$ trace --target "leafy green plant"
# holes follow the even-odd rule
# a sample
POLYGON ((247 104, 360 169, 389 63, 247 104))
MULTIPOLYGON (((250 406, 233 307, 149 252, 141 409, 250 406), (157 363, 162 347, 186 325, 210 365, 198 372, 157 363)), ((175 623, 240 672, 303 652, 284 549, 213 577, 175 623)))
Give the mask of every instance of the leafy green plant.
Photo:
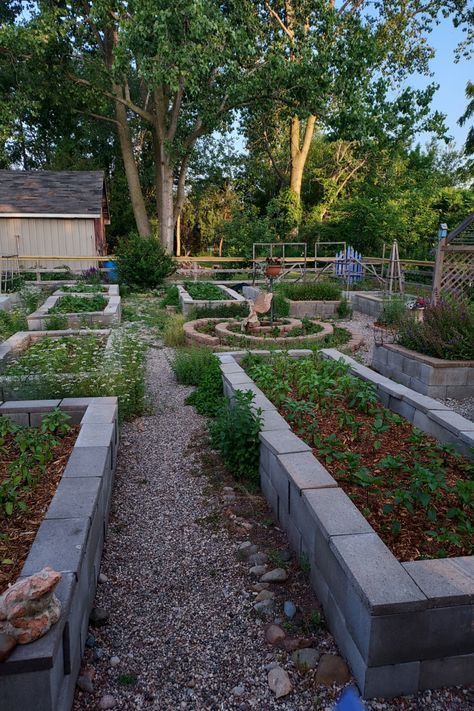
POLYGON ((351 318, 352 314, 352 308, 346 297, 342 297, 338 305, 336 311, 339 319, 347 319, 351 318))
POLYGON ((460 299, 445 297, 436 304, 424 308, 424 321, 417 321, 409 317, 402 322, 398 334, 398 343, 407 348, 427 355, 449 360, 474 360, 474 304, 460 299))
POLYGON ((63 330, 67 328, 68 323, 68 319, 66 315, 58 313, 54 313, 47 318, 46 324, 47 330, 63 330))
POLYGON ((104 292, 106 287, 100 284, 96 283, 91 284, 87 283, 79 283, 72 285, 65 285, 61 287, 61 290, 66 293, 100 293, 104 292))
POLYGON ((389 300, 384 301, 381 313, 378 318, 378 323, 386 327, 392 326, 397 327, 402 323, 407 314, 406 300, 401 296, 399 297, 393 297, 389 300))
POLYGON ((26 283, 22 285, 19 293, 20 300, 23 307, 28 313, 32 313, 37 309, 44 297, 43 290, 39 287, 26 283))
POLYGON ((154 289, 162 285, 164 279, 175 271, 176 267, 174 260, 170 255, 166 254, 160 242, 154 238, 141 237, 136 233, 131 233, 127 238, 120 240, 115 254, 120 284, 124 283, 133 288, 145 290, 154 289))
POLYGON ((216 418, 209 423, 212 444, 221 451, 223 458, 230 470, 237 478, 256 484, 259 478, 259 433, 263 424, 262 411, 258 408, 255 412, 252 406, 255 394, 250 391, 243 391, 237 390, 231 401, 226 401, 216 414, 216 418))
MULTIPOLYGON (((196 390, 188 397, 186 402, 195 406, 198 412, 203 415, 210 417, 215 416, 221 409, 225 400, 223 393, 222 378, 218 359, 211 352, 204 363, 200 374, 198 377, 196 390)), ((191 373, 188 369, 187 377, 191 378, 191 373)), ((180 373, 184 374, 182 368, 180 373)), ((194 360, 194 355, 190 357, 194 360)), ((194 377, 197 379, 195 373, 194 377)))
POLYGON ((173 306, 179 306, 179 291, 177 286, 174 285, 167 288, 165 294, 160 303, 160 307, 173 306))
POLYGON ((54 306, 49 310, 48 314, 60 314, 88 312, 100 312, 104 310, 108 302, 106 298, 100 294, 90 297, 72 295, 61 296, 54 306))
POLYGON ((235 304, 224 304, 211 307, 193 307, 188 315, 187 320, 194 320, 204 318, 232 318, 247 317, 249 310, 247 303, 236 302, 235 304))
POLYGON ((0 311, 0 342, 5 340, 18 331, 24 331, 28 330, 26 318, 23 311, 16 309, 14 309, 8 312, 4 311, 0 311))
POLYGON ((328 300, 335 301, 340 299, 341 295, 341 290, 339 285, 323 281, 317 282, 296 282, 281 283, 277 288, 278 292, 282 294, 287 298, 291 300, 300 301, 328 300))
POLYGON ((183 286, 187 292, 194 300, 213 301, 228 300, 230 297, 224 291, 214 284, 207 282, 194 282, 186 281, 183 286))
POLYGON ((203 374, 208 367, 217 360, 210 349, 203 347, 197 347, 195 346, 190 348, 177 350, 171 362, 171 366, 178 382, 182 384, 189 385, 198 386, 202 379, 203 374))
POLYGON ((177 347, 185 345, 185 336, 183 327, 186 320, 184 316, 178 314, 171 317, 165 325, 163 333, 163 340, 165 345, 171 347, 177 347))

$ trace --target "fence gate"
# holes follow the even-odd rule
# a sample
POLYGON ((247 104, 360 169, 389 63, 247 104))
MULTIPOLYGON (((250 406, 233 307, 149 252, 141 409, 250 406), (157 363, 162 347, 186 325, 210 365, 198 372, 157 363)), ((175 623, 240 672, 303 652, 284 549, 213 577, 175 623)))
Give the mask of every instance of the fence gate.
POLYGON ((445 237, 440 240, 437 249, 434 279, 433 284, 433 300, 436 302, 442 292, 448 292, 454 295, 462 296, 474 283, 474 213, 471 213, 461 224, 445 237))
POLYGON ((363 280, 363 274, 362 257, 361 253, 354 250, 352 246, 348 245, 345 249, 336 254, 335 267, 336 276, 341 277, 346 284, 351 284, 363 280))

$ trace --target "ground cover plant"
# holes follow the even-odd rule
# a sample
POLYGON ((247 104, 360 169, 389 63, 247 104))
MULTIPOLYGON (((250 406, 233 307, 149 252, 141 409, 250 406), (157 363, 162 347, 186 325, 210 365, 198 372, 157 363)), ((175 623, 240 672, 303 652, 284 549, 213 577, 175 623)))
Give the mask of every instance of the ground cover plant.
POLYGON ((396 296, 383 302, 382 310, 377 320, 377 323, 385 327, 398 327, 407 315, 407 307, 405 298, 402 296, 396 296))
POLYGON ((282 283, 278 285, 277 290, 287 298, 291 300, 299 301, 326 300, 339 300, 341 297, 341 290, 340 285, 322 281, 316 282, 294 282, 282 283))
POLYGON ((66 337, 56 339, 44 338, 31 347, 14 362, 8 365, 5 375, 15 376, 14 382, 3 381, 0 385, 0 390, 4 399, 13 399, 16 393, 21 393, 21 399, 30 399, 96 396, 116 396, 118 399, 120 420, 127 419, 143 413, 145 406, 144 363, 145 355, 145 344, 133 334, 120 329, 113 333, 111 347, 104 349, 102 340, 96 336, 66 337))
POLYGON ((0 311, 0 343, 19 331, 26 331, 28 328, 25 314, 22 310, 14 309, 8 312, 4 311, 0 311))
POLYGON ((474 360, 474 304, 467 301, 450 297, 444 297, 435 305, 428 305, 424 310, 424 319, 420 322, 409 316, 402 321, 399 328, 397 342, 407 348, 429 356, 450 360, 474 360))
POLYGON ((107 287, 104 285, 93 283, 94 284, 84 283, 78 283, 74 285, 65 285, 61 287, 61 290, 66 293, 99 293, 105 291, 107 287))
POLYGON ((66 296, 60 297, 56 303, 48 312, 49 314, 60 313, 102 312, 107 305, 107 299, 103 296, 99 294, 91 297, 77 296, 72 294, 66 296))
POLYGON ((194 300, 217 301, 230 299, 231 297, 216 285, 209 282, 194 282, 186 281, 183 286, 187 292, 194 300))
POLYGON ((78 427, 71 427, 69 415, 56 410, 43 417, 41 428, 33 428, 17 425, 6 417, 0 418, 0 532, 0 593, 19 575, 32 543, 66 465, 77 435, 78 427))
POLYGON ((176 285, 172 285, 166 289, 165 295, 160 302, 160 306, 163 308, 167 306, 179 306, 179 291, 176 285))
POLYGON ((407 421, 378 404, 373 386, 349 375, 347 364, 315 358, 296 360, 281 355, 268 360, 248 357, 244 363, 248 373, 274 403, 298 435, 311 446, 315 455, 327 468, 387 545, 400 560, 469 555, 474 552, 474 464, 456 454, 451 446, 441 444, 410 425, 407 421))

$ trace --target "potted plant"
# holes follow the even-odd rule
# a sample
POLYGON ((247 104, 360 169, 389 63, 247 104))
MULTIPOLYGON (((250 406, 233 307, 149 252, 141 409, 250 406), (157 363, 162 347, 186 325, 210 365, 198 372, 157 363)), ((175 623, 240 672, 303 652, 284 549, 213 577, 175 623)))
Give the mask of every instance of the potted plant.
POLYGON ((280 257, 267 257, 266 262, 265 275, 269 278, 273 278, 278 276, 281 272, 282 266, 282 261, 280 257))

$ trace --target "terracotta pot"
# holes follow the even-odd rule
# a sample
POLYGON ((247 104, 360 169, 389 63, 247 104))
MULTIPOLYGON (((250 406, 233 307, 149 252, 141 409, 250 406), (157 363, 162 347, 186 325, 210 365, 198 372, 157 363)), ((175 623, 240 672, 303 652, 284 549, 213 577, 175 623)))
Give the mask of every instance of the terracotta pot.
POLYGON ((265 269, 265 275, 268 277, 275 277, 279 275, 281 271, 281 266, 279 265, 267 265, 265 269))

